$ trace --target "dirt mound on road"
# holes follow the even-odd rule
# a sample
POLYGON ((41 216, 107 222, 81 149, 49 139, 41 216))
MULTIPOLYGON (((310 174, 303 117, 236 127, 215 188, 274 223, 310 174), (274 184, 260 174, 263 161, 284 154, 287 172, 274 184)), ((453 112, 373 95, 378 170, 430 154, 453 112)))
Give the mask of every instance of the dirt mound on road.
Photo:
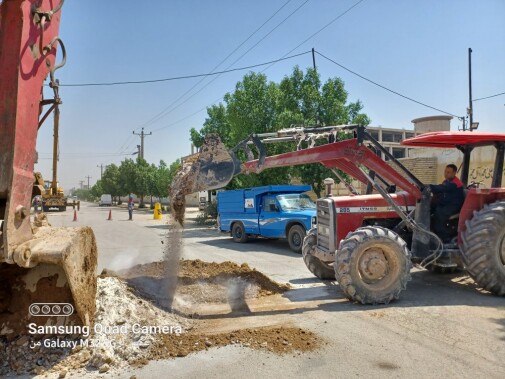
MULTIPOLYGON (((255 298, 282 293, 290 289, 289 285, 275 282, 262 273, 250 267, 245 263, 241 265, 228 261, 220 263, 197 260, 183 260, 179 261, 178 282, 175 299, 184 304, 226 303, 234 294, 229 292, 245 291, 245 298, 255 298)), ((154 300, 161 299, 165 295, 159 291, 166 271, 166 262, 162 261, 134 266, 130 269, 117 272, 118 276, 125 279, 136 290, 154 300)))
MULTIPOLYGON (((212 347, 220 347, 230 345, 234 345, 281 354, 290 353, 294 351, 305 352, 309 352, 318 348, 320 341, 314 333, 299 328, 291 327, 266 327, 264 328, 242 329, 227 333, 211 334, 206 335, 192 334, 188 334, 183 336, 165 335, 160 339, 156 343, 152 350, 152 359, 160 359, 168 357, 182 357, 194 352, 203 350, 207 350, 212 347)), ((137 364, 144 364, 148 361, 138 360, 137 364)))

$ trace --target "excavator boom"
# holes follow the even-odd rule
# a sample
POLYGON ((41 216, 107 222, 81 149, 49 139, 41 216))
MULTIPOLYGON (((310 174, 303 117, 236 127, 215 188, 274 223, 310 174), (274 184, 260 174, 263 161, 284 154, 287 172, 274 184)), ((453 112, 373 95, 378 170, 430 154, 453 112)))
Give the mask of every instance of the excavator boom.
MULTIPOLYGON (((34 165, 36 154, 36 141, 38 129, 50 112, 55 111, 54 119, 57 127, 59 103, 58 82, 55 78, 55 71, 65 63, 65 48, 58 34, 63 0, 5 0, 0 3, 0 244, 0 334, 11 338, 27 332, 28 319, 40 325, 47 323, 79 323, 89 325, 93 323, 95 308, 96 280, 95 273, 97 261, 95 236, 90 228, 50 228, 44 214, 36 215, 32 223, 30 215, 31 199, 34 186, 34 165), (55 98, 41 99, 44 80, 48 77, 55 98), (62 52, 63 59, 57 64, 56 47, 62 52), (38 120, 44 105, 50 105, 49 110, 38 120)), ((36 184, 40 191, 40 178, 36 178, 36 184)))

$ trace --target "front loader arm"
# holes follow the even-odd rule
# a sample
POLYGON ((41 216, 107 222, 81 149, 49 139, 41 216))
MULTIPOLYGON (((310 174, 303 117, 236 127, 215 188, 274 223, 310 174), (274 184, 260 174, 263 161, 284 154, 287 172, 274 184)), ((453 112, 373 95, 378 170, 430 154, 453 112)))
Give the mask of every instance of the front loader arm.
POLYGON ((258 173, 266 169, 272 168, 293 166, 314 163, 320 163, 329 168, 338 168, 357 179, 363 183, 367 183, 368 180, 359 169, 358 165, 362 165, 374 171, 384 179, 396 185, 415 197, 420 198, 421 194, 420 189, 405 177, 401 175, 366 146, 362 144, 358 144, 358 140, 354 138, 337 142, 281 154, 265 158, 263 164, 256 160, 245 162, 243 165, 243 173, 249 173, 251 172, 258 173))
MULTIPOLYGON (((365 145, 366 140, 384 151, 383 147, 367 133, 365 127, 358 125, 342 125, 326 127, 284 129, 277 132, 253 135, 238 144, 235 148, 228 150, 216 134, 207 135, 200 152, 183 159, 182 166, 171 184, 171 201, 178 221, 182 224, 183 211, 185 204, 185 196, 198 191, 223 188, 237 175, 243 173, 259 173, 266 169, 315 163, 319 163, 330 169, 339 169, 363 183, 369 183, 369 179, 360 166, 364 166, 382 179, 401 188, 417 199, 421 198, 422 184, 393 157, 389 157, 401 170, 406 171, 403 175, 382 159, 370 148, 365 145), (297 142, 295 151, 267 157, 264 144, 278 142, 297 142), (354 139, 338 140, 337 133, 342 131, 354 131, 354 139), (324 137, 328 143, 316 147, 315 141, 324 137), (243 164, 238 158, 238 151, 243 151, 246 159, 243 164), (258 159, 255 159, 251 148, 252 144, 256 148, 258 159), (309 146, 302 149, 304 143, 309 146)), ((385 151, 386 156, 390 152, 385 151)))

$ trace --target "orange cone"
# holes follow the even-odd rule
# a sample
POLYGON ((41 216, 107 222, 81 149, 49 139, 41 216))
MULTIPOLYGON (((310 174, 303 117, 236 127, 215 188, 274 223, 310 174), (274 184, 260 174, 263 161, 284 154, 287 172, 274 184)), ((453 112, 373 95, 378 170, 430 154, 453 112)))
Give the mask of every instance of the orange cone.
POLYGON ((112 214, 110 209, 109 211, 109 215, 107 220, 111 221, 112 219, 112 214))
POLYGON ((74 210, 74 214, 73 221, 77 221, 77 212, 78 211, 74 210))

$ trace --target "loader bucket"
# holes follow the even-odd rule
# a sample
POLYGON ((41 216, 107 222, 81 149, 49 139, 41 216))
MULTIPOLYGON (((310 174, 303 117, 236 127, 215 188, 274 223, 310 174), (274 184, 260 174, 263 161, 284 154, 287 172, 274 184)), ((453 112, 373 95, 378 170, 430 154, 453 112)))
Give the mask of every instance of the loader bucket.
POLYGON ((210 134, 205 137, 204 143, 199 153, 194 154, 183 159, 182 165, 173 180, 170 189, 171 203, 175 218, 182 225, 186 195, 200 191, 217 189, 225 187, 235 175, 239 173, 241 168, 240 163, 232 152, 227 149, 216 134, 210 134))
POLYGON ((48 226, 42 226, 34 233, 34 238, 18 246, 13 253, 14 264, 4 262, 0 264, 0 335, 10 339, 23 334, 31 334, 30 325, 41 326, 45 325, 62 326, 74 325, 92 327, 95 313, 97 251, 94 233, 89 227, 75 228, 55 228, 48 226))

